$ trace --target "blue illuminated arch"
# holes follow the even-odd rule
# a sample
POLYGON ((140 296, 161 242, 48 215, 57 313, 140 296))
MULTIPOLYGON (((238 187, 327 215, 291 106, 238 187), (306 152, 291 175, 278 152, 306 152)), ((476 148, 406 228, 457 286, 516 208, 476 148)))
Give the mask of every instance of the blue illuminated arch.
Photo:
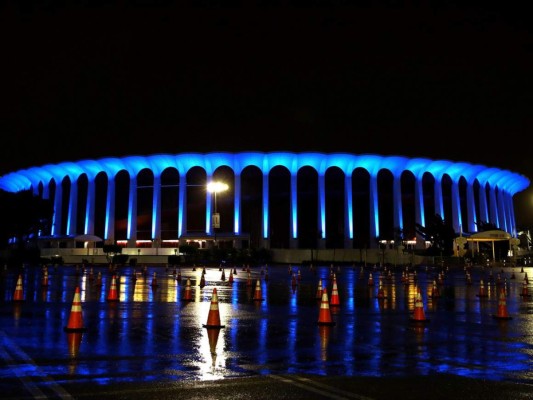
MULTIPOLYGON (((417 223, 425 225, 422 181, 424 174, 430 173, 435 182, 436 201, 443 201, 438 197, 443 176, 449 176, 452 182, 452 193, 454 208, 453 227, 475 225, 482 216, 475 215, 473 188, 474 182, 478 182, 481 190, 489 189, 491 199, 487 200, 492 210, 486 215, 496 214, 495 224, 515 235, 516 228, 512 199, 515 194, 527 188, 531 182, 525 176, 510 171, 462 162, 370 154, 268 152, 242 152, 238 153, 218 152, 212 153, 158 154, 147 156, 133 156, 59 163, 30 168, 6 174, 0 178, 0 189, 11 192, 31 189, 37 195, 41 190, 43 198, 48 198, 50 184, 55 181, 56 189, 60 187, 64 179, 68 177, 72 185, 77 185, 78 179, 85 173, 89 183, 85 228, 88 234, 92 228, 93 186, 97 174, 105 173, 108 179, 108 190, 107 209, 105 219, 106 235, 113 236, 112 222, 115 177, 121 171, 127 172, 130 178, 130 207, 134 208, 136 199, 135 181, 140 171, 146 169, 152 171, 154 178, 154 188, 152 220, 152 237, 157 239, 161 216, 157 213, 161 194, 159 186, 160 176, 166 168, 177 169, 180 179, 178 218, 178 237, 186 234, 184 224, 185 185, 187 172, 194 167, 202 168, 209 179, 219 167, 227 167, 233 170, 236 187, 234 199, 233 234, 241 235, 241 214, 240 181, 241 172, 250 165, 258 168, 263 176, 261 230, 263 239, 268 240, 270 233, 269 191, 268 178, 270 171, 277 166, 285 167, 291 175, 290 193, 290 222, 292 239, 297 239, 297 195, 296 178, 299 170, 304 167, 311 167, 317 171, 319 191, 317 227, 322 233, 321 240, 326 240, 326 202, 324 178, 329 167, 339 168, 345 176, 344 215, 345 239, 354 240, 353 214, 354 216, 351 177, 355 168, 363 168, 370 176, 369 198, 370 206, 371 236, 379 237, 379 219, 377 177, 381 170, 389 170, 393 177, 396 209, 394 219, 398 227, 402 228, 401 200, 398 196, 401 176, 406 170, 415 177, 415 198, 417 223), (462 221, 457 186, 461 178, 465 180, 467 187, 467 207, 468 221, 462 221)), ((135 239, 135 222, 130 211, 128 222, 129 238, 135 239)), ((211 212, 210 200, 206 199, 208 207, 206 222, 211 212)), ((65 207, 57 199, 54 207, 65 207)), ((436 211, 442 215, 442 206, 438 205, 436 211)), ((212 233, 207 225, 206 234, 212 233)), ((483 211, 486 204, 478 206, 483 211)), ((483 194, 480 201, 486 201, 483 194)))

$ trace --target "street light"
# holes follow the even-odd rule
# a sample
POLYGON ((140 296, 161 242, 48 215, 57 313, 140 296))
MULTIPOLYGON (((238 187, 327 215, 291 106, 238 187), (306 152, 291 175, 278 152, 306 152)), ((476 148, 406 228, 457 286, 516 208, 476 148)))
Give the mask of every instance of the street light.
POLYGON ((217 210, 217 193, 222 192, 228 190, 229 186, 225 183, 218 181, 214 181, 207 184, 207 191, 214 194, 214 211, 212 217, 212 224, 214 236, 215 247, 217 247, 216 233, 216 229, 220 227, 220 216, 217 210))

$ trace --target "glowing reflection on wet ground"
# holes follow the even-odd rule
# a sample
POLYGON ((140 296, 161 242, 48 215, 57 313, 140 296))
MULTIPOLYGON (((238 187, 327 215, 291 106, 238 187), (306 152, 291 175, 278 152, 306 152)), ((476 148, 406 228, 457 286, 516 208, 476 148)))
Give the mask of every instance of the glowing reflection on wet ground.
POLYGON ((120 267, 117 276, 118 301, 107 301, 114 273, 106 266, 94 266, 91 274, 73 266, 49 267, 49 285, 42 287, 42 268, 38 267, 4 271, 0 283, 0 354, 3 362, 0 368, 1 387, 17 376, 46 377, 58 383, 69 380, 85 381, 100 385, 110 382, 193 380, 212 380, 257 374, 286 373, 357 376, 392 376, 425 375, 442 372, 481 379, 533 382, 533 300, 523 294, 525 278, 533 273, 533 268, 507 268, 503 271, 479 266, 471 268, 472 283, 468 285, 463 267, 443 270, 439 267, 418 267, 405 274, 404 267, 386 270, 373 267, 291 266, 254 266, 249 273, 239 266, 233 269, 205 268, 205 286, 201 286, 203 268, 181 267, 179 282, 175 269, 149 265, 145 275, 130 267, 120 267), (331 297, 334 273, 338 288, 339 306, 330 308, 334 326, 318 325, 320 302, 316 297, 319 279, 331 297), (85 333, 66 333, 63 329, 69 317, 76 284, 80 287, 85 333), (218 310, 222 328, 204 328, 211 310, 214 287, 218 296, 218 310), (427 322, 410 321, 416 306, 415 298, 419 288, 427 322), (505 290, 505 305, 512 319, 497 319, 500 289, 505 290), (24 302, 12 301, 19 272, 23 276, 24 302), (190 279, 191 300, 185 300, 186 280, 190 279), (487 297, 479 296, 481 279, 485 285, 487 297), (436 281, 439 294, 433 296, 436 281), (101 273, 101 282, 95 277, 101 273))

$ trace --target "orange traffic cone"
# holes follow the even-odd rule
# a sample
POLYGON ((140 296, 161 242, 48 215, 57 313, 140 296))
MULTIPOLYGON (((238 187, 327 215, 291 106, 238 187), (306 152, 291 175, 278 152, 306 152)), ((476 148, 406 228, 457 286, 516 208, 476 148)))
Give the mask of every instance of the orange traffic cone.
POLYGON ((250 286, 248 287, 252 286, 251 273, 249 272, 248 271, 246 286, 250 286))
POLYGON ((368 281, 368 286, 374 286, 373 276, 372 273, 370 273, 368 281))
POLYGON ((435 281, 434 279, 433 284, 431 295, 432 298, 436 298, 440 297, 440 291, 437 285, 436 279, 435 281))
POLYGON ((15 291, 14 292, 13 301, 24 301, 23 287, 22 282, 22 275, 19 274, 18 279, 16 285, 15 291))
POLYGON ((186 284, 183 297, 182 300, 188 301, 192 301, 192 297, 191 286, 190 278, 187 278, 186 284))
POLYGON ((410 321, 415 322, 426 322, 430 321, 425 316, 420 288, 417 288, 417 293, 415 299, 415 305, 414 314, 410 319, 410 321))
POLYGON ((80 293, 80 289, 77 285, 75 292, 73 300, 70 314, 67 326, 63 328, 65 332, 81 332, 85 330, 83 323, 81 302, 80 293))
POLYGON ((230 269, 228 281, 229 283, 233 283, 234 281, 232 270, 230 269))
POLYGON ((507 310, 507 302, 505 299, 505 289, 501 288, 503 289, 500 289, 500 294, 498 300, 498 310, 497 314, 493 314, 492 317, 496 319, 511 319, 507 310))
POLYGON ((204 273, 202 273, 199 284, 199 287, 203 288, 206 285, 204 273))
POLYGON ((217 291, 215 286, 213 290, 210 308, 208 316, 207 323, 202 326, 208 328, 222 328, 225 326, 221 324, 219 311, 217 291))
POLYGON ((522 291, 520 295, 521 296, 524 298, 528 298, 531 297, 531 296, 528 291, 528 286, 526 282, 523 282, 523 286, 522 291))
POLYGON ((502 288, 500 291, 499 297, 498 304, 497 314, 492 317, 496 319, 507 320, 511 319, 511 318, 508 313, 506 302, 505 294, 505 290, 502 288))
POLYGON ((112 276, 111 285, 108 293, 107 300, 108 301, 119 301, 117 287, 116 280, 116 276, 114 275, 112 276))
POLYGON ((340 301, 338 291, 337 283, 335 273, 333 276, 333 284, 331 298, 330 302, 330 306, 332 306, 336 307, 340 306, 340 301))
POLYGON ((335 323, 336 322, 332 321, 332 316, 331 311, 329 307, 329 301, 327 291, 326 289, 323 289, 321 303, 319 313, 318 325, 334 325, 335 323))
POLYGON ((480 284, 479 293, 478 292, 477 297, 488 297, 487 293, 486 293, 484 284, 483 280, 480 280, 480 284))
POLYGON ((157 287, 158 285, 157 281, 156 272, 155 273, 154 271, 152 280, 151 285, 153 287, 157 287))
POLYGON ((260 301, 264 300, 262 297, 262 293, 261 289, 260 280, 258 279, 257 278, 255 290, 253 298, 254 301, 260 301))
POLYGON ((226 280, 225 274, 225 270, 223 269, 222 268, 221 280, 224 281, 226 280))
POLYGON ((323 279, 319 279, 316 295, 316 299, 321 301, 323 289, 322 280, 323 279))

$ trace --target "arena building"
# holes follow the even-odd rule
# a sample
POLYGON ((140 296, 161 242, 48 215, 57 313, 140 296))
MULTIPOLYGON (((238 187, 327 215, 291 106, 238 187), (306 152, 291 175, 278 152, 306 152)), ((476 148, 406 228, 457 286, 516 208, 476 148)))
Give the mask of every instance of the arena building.
POLYGON ((401 240, 407 245, 423 246, 416 234, 416 224, 424 226, 429 217, 438 215, 458 233, 476 234, 480 222, 491 223, 514 238, 517 234, 512 196, 529 187, 529 180, 522 175, 498 168, 461 162, 369 154, 268 152, 206 153, 163 154, 84 160, 39 166, 10 173, 0 177, 0 189, 11 192, 28 190, 54 203, 53 224, 47 232, 41 232, 42 239, 51 247, 88 245, 92 240, 121 245, 130 250, 158 252, 168 248, 171 253, 185 243, 195 243, 198 247, 223 246, 281 249, 376 249, 380 242, 390 244, 401 240), (207 190, 209 182, 225 182, 227 191, 207 190))

